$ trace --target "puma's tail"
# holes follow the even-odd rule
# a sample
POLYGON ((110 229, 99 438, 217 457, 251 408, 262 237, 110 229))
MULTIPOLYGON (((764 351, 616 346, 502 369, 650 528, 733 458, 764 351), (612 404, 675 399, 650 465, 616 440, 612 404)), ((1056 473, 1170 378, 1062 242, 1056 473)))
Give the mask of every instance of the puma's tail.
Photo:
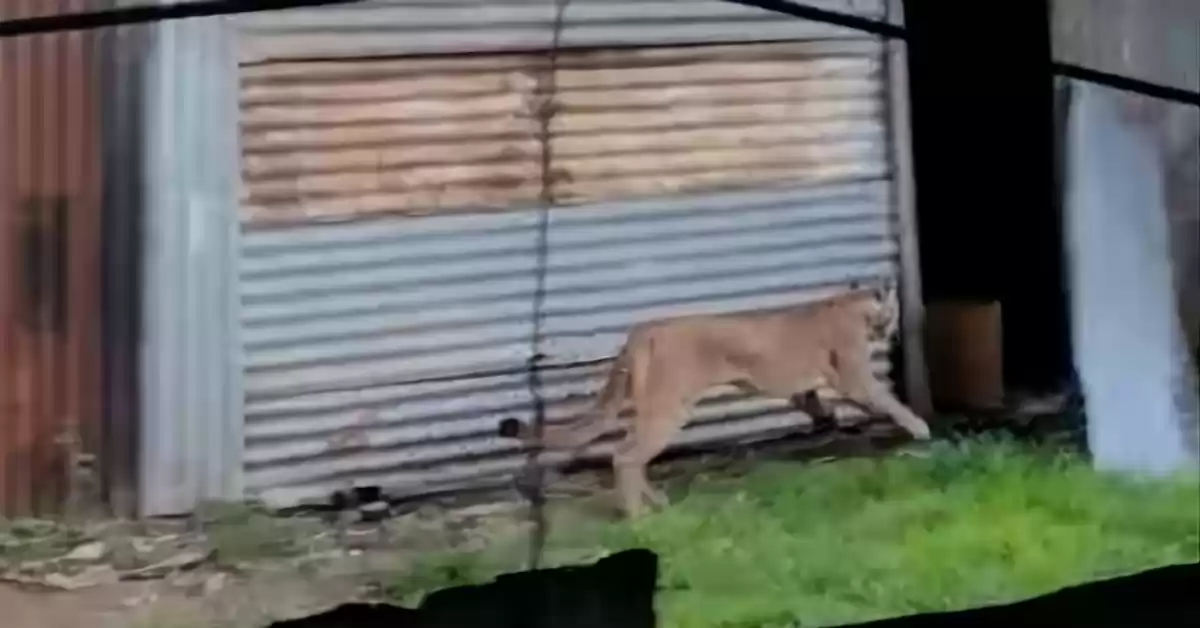
MULTIPOLYGON (((544 447, 555 449, 574 449, 585 446, 618 427, 618 415, 627 396, 630 376, 627 348, 623 348, 612 364, 607 381, 597 397, 595 404, 580 420, 565 425, 549 425, 544 428, 540 444, 544 447)), ((501 437, 519 439, 529 446, 538 444, 533 427, 515 418, 509 417, 499 422, 498 431, 501 437)))

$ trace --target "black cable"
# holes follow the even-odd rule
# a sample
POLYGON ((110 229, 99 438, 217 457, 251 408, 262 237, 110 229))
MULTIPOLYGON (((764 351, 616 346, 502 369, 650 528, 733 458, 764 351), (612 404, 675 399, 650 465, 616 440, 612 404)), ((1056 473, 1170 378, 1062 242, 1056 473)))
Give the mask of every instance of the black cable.
MULTIPOLYGON (((97 11, 43 16, 0 21, 0 38, 66 31, 92 30, 100 28, 182 19, 358 3, 364 0, 209 0, 204 2, 195 2, 124 7, 97 11)), ((732 3, 799 18, 848 28, 888 38, 908 39, 905 28, 888 22, 809 6, 784 0, 722 0, 732 3)), ((1200 92, 1160 84, 1062 62, 1053 62, 1052 71, 1057 75, 1102 85, 1159 99, 1200 107, 1200 92)))
MULTIPOLYGON (((753 7, 797 18, 841 26, 884 37, 908 40, 908 34, 905 28, 885 20, 876 20, 839 12, 821 9, 785 0, 722 0, 730 3, 753 7)), ((1056 75, 1097 84, 1158 99, 1196 106, 1200 106, 1200 92, 1160 84, 1062 62, 1052 62, 1051 71, 1056 75)))
POLYGON ((533 524, 529 552, 529 570, 537 569, 541 563, 547 532, 545 509, 544 471, 537 461, 545 428, 545 401, 542 395, 541 366, 542 325, 548 257, 548 235, 550 210, 554 203, 553 159, 550 124, 557 106, 557 86, 558 58, 565 11, 570 0, 555 0, 555 13, 551 43, 547 55, 547 67, 539 77, 535 111, 539 125, 538 131, 541 150, 540 173, 541 177, 540 208, 536 247, 536 281, 533 299, 533 325, 528 374, 528 382, 533 402, 535 446, 530 449, 527 462, 526 487, 531 504, 530 514, 533 524))
MULTIPOLYGON (((66 31, 76 31, 180 19, 358 3, 364 0, 209 0, 207 1, 117 8, 99 11, 63 14, 0 21, 0 38, 66 31)), ((722 0, 732 3, 808 20, 840 26, 888 38, 907 39, 907 32, 902 26, 849 14, 821 9, 784 0, 722 0)), ((1053 62, 1052 69, 1055 74, 1168 101, 1200 106, 1200 92, 1173 87, 1062 62, 1053 62)))
POLYGON ((1068 63, 1053 62, 1053 70, 1056 75, 1083 81, 1163 100, 1196 106, 1200 106, 1200 92, 1196 92, 1096 70, 1068 63))
POLYGON ((784 0, 723 0, 727 2, 748 6, 797 18, 844 27, 884 37, 904 39, 907 35, 904 28, 884 20, 877 20, 840 12, 817 8, 784 0))
POLYGON ((0 21, 0 38, 66 31, 92 30, 100 28, 156 22, 180 19, 229 15, 257 12, 358 3, 364 0, 209 0, 202 2, 193 2, 166 4, 149 4, 142 6, 124 7, 86 12, 76 12, 0 21))

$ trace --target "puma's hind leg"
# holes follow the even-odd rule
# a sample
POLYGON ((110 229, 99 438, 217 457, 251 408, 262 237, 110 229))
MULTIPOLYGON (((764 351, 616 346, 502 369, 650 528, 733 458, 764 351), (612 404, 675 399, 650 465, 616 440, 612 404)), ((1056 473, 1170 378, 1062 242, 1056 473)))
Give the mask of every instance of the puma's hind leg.
POLYGON ((668 446, 672 438, 681 430, 687 414, 686 406, 679 401, 637 404, 637 415, 625 438, 614 453, 613 461, 615 488, 626 516, 635 518, 641 515, 647 502, 655 506, 662 507, 667 505, 668 500, 665 494, 653 488, 646 477, 646 466, 668 446))

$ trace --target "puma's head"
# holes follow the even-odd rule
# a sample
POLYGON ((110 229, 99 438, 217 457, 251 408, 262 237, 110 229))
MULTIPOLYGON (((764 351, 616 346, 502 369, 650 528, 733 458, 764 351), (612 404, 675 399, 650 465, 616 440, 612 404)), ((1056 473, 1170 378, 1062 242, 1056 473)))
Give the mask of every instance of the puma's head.
POLYGON ((893 279, 888 278, 869 288, 871 299, 871 306, 867 315, 873 337, 877 340, 890 341, 898 331, 900 316, 900 307, 897 282, 893 279))

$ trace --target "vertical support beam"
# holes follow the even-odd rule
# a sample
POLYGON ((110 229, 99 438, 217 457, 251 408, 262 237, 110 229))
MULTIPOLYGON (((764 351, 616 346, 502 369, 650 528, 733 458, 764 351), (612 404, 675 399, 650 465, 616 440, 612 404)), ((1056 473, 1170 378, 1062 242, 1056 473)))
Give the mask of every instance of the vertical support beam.
MULTIPOLYGON (((900 263, 901 332, 904 385, 908 403, 918 414, 929 415, 932 411, 924 339, 925 313, 922 286, 916 208, 915 174, 913 169, 907 45, 901 40, 884 40, 884 59, 890 152, 892 163, 892 202, 896 209, 899 233, 900 263)), ((887 0, 886 17, 892 23, 903 22, 903 8, 901 0, 887 0)))
POLYGON ((223 17, 166 22, 154 26, 147 51, 144 87, 146 118, 143 192, 145 200, 142 372, 141 515, 187 513, 203 500, 236 499, 242 496, 241 349, 239 335, 237 286, 239 165, 236 42, 233 22, 223 17))

